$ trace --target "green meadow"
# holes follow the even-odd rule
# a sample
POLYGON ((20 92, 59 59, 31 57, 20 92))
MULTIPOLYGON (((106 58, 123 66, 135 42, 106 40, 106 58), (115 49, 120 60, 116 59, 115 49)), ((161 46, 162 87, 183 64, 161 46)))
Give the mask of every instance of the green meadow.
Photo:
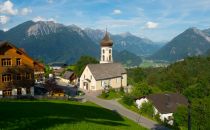
POLYGON ((94 104, 89 102, 83 103, 74 102, 70 101, 0 101, 0 129, 23 130, 47 129, 52 130, 110 130, 128 130, 126 129, 135 130, 143 130, 145 129, 134 122, 128 119, 123 117, 117 113, 113 111, 100 107, 94 104))

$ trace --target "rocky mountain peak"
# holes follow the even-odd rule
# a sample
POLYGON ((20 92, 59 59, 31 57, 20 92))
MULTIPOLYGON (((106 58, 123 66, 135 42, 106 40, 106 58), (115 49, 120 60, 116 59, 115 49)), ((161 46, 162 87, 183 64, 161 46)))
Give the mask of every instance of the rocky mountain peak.
POLYGON ((56 23, 52 21, 39 21, 37 22, 33 25, 28 28, 27 32, 28 36, 42 36, 47 35, 51 33, 55 33, 60 29, 63 27, 64 27, 64 25, 56 23))

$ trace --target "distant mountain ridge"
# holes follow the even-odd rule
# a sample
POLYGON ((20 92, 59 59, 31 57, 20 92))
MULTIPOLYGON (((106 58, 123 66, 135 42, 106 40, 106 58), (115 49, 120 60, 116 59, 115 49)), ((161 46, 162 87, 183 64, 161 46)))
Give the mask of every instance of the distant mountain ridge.
MULTIPOLYGON (((38 59, 43 59, 46 63, 53 62, 65 62, 70 64, 74 63, 78 60, 80 56, 84 55, 88 55, 99 59, 100 55, 100 48, 99 44, 95 40, 99 37, 103 37, 104 33, 101 33, 101 29, 97 34, 101 36, 98 36, 94 34, 92 36, 88 36, 86 31, 75 25, 66 26, 62 24, 51 22, 53 21, 45 22, 41 21, 35 22, 31 21, 27 21, 11 29, 6 32, 0 31, 0 40, 7 40, 18 46, 16 47, 25 48, 26 52, 31 56, 38 59)), ((139 65, 141 61, 141 58, 130 52, 129 53, 123 53, 124 55, 128 54, 132 60, 128 59, 124 59, 120 61, 118 61, 124 64, 128 64, 124 61, 130 60, 131 64, 136 63, 134 64, 139 65), (139 61, 139 63, 135 62, 139 61), (136 61, 135 60, 136 57, 136 61)), ((122 53, 120 51, 114 50, 113 52, 116 58, 122 53)))
POLYGON ((27 21, 15 27, 4 33, 5 36, 0 39, 10 41, 17 46, 25 49, 29 55, 30 55, 35 58, 44 59, 46 63, 57 61, 65 62, 69 63, 73 63, 77 60, 78 60, 80 56, 84 55, 97 56, 99 55, 99 46, 95 45, 95 43, 87 36, 85 32, 76 32, 78 31, 74 29, 76 28, 67 27, 63 25, 52 22, 46 22, 38 21, 40 22, 27 21), (81 33, 83 33, 83 36, 81 36, 81 33))
POLYGON ((210 47, 210 38, 209 33, 210 35, 210 29, 204 30, 203 31, 193 27, 186 30, 185 31, 174 38, 168 43, 150 57, 151 59, 158 60, 175 61, 183 59, 187 57, 202 55, 206 55, 205 54, 210 47))
MULTIPOLYGON (((162 44, 156 44, 152 41, 148 39, 138 37, 128 32, 124 32, 126 33, 116 34, 110 34, 111 37, 114 43, 114 47, 113 48, 118 51, 121 51, 126 50, 135 54, 139 56, 151 55, 152 54, 158 50, 158 49, 162 47, 162 44)), ((103 37, 105 33, 105 31, 96 29, 96 30, 88 28, 84 29, 84 30, 89 37, 96 43, 99 43, 100 41, 103 37)))

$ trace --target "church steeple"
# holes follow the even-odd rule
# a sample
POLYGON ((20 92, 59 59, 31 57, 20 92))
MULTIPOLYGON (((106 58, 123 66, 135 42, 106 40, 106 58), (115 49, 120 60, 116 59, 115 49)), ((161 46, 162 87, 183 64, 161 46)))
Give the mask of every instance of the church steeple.
POLYGON ((101 49, 101 58, 100 63, 111 63, 113 62, 112 51, 113 41, 111 40, 107 31, 107 28, 105 34, 105 35, 101 42, 100 41, 101 49))

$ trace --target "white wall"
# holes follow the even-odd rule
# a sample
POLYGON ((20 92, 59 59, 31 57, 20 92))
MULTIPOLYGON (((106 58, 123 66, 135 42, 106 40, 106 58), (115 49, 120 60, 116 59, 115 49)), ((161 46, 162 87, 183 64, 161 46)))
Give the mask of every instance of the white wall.
POLYGON ((21 88, 21 91, 22 95, 26 95, 26 88, 21 88))
POLYGON ((86 79, 90 80, 89 84, 88 88, 89 87, 88 89, 91 90, 96 90, 96 81, 91 72, 89 68, 87 67, 89 66, 86 66, 80 78, 80 88, 83 89, 84 89, 84 85, 83 84, 86 80, 86 79))
POLYGON ((17 95, 17 89, 12 89, 12 95, 15 96, 17 95))
POLYGON ((148 102, 148 99, 146 98, 140 98, 142 99, 138 99, 136 100, 136 104, 138 108, 139 109, 140 109, 143 103, 148 102))
POLYGON ((112 51, 112 47, 101 47, 101 58, 100 63, 112 63, 113 62, 112 51), (109 59, 109 55, 111 55, 111 60, 109 59), (105 57, 104 61, 103 59, 103 54, 105 57), (111 53, 109 53, 109 50, 111 50, 111 53), (104 49, 104 54, 103 52, 104 49))
POLYGON ((3 91, 1 89, 0 91, 0 96, 4 95, 3 94, 3 91))

